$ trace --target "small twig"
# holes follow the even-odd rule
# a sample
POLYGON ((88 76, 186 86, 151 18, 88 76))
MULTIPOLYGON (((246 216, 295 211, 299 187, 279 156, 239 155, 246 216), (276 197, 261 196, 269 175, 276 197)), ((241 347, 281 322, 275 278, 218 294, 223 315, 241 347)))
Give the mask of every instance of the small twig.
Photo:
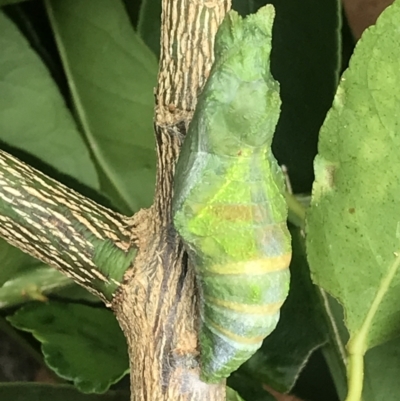
POLYGON ((134 258, 135 250, 132 238, 132 219, 126 217, 105 208, 30 167, 4 151, 0 151, 0 234, 6 241, 38 259, 58 269, 107 303, 111 300, 114 292, 121 282, 123 274, 134 258))

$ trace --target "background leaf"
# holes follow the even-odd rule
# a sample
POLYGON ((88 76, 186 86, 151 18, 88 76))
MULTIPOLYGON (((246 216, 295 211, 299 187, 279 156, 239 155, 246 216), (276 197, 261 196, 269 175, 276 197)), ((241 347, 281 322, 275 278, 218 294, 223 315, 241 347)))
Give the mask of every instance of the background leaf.
POLYGON ((226 400, 229 401, 244 401, 239 395, 239 394, 232 389, 228 387, 227 386, 226 393, 226 400))
POLYGON ((30 47, 27 41, 15 26, 4 14, 0 12, 0 132, 0 139, 13 146, 28 152, 62 172, 95 189, 99 189, 99 182, 95 168, 88 151, 56 85, 42 61, 30 47))
POLYGON ((10 245, 4 240, 0 238, 0 267, 1 265, 0 274, 0 288, 8 280, 12 277, 16 275, 18 271, 28 267, 31 268, 35 265, 39 265, 41 263, 29 255, 24 253, 20 250, 10 245))
POLYGON ((25 1, 28 1, 26 0, 0 0, 0 7, 11 4, 18 3, 25 1))
POLYGON ((338 299, 345 309, 346 325, 352 337, 362 328, 379 293, 384 296, 368 332, 366 347, 378 345, 400 334, 400 275, 393 264, 400 249, 398 217, 398 200, 400 196, 400 170, 394 167, 398 162, 400 116, 398 112, 399 96, 397 89, 400 83, 400 33, 395 22, 400 16, 400 3, 398 2, 386 10, 378 21, 377 26, 369 29, 358 44, 348 70, 344 74, 332 108, 321 131, 318 155, 315 162, 316 180, 313 189, 312 203, 308 217, 308 254, 314 281, 338 299), (393 273, 393 278, 387 275, 393 273))
MULTIPOLYGON (((99 303, 101 301, 82 287, 76 284, 69 278, 54 268, 48 266, 38 262, 32 258, 36 265, 24 264, 26 263, 17 264, 18 258, 14 259, 11 257, 10 252, 7 252, 4 259, 6 259, 6 265, 11 267, 11 276, 0 288, 0 309, 8 308, 34 300, 47 301, 47 297, 51 295, 58 298, 95 303, 99 303), (13 260, 16 265, 12 264, 13 260)), ((8 247, 12 250, 18 251, 18 248, 8 247)), ((0 260, 3 258, 4 254, 0 252, 0 260)))
POLYGON ((137 29, 138 33, 146 44, 153 52, 158 58, 160 51, 161 20, 161 0, 142 0, 139 17, 137 29))
POLYGON ((363 397, 363 401, 379 401, 383 400, 388 401, 393 401, 398 400, 398 396, 400 393, 400 384, 399 380, 400 368, 399 364, 400 356, 400 337, 381 345, 373 348, 367 352, 365 360, 365 375, 363 397))
POLYGON ((153 197, 155 181, 155 147, 153 131, 153 122, 154 100, 153 90, 156 85, 157 62, 154 56, 135 33, 121 1, 95 0, 53 0, 45 1, 68 80, 76 112, 89 145, 105 176, 102 183, 102 187, 109 197, 126 213, 136 211, 140 208, 149 206, 153 197))
POLYGON ((31 332, 42 344, 42 350, 47 364, 60 376, 68 380, 73 380, 75 385, 83 392, 94 392, 101 393, 106 391, 110 385, 121 379, 128 372, 128 357, 125 339, 112 312, 104 309, 75 304, 65 304, 53 301, 46 303, 35 303, 27 305, 18 310, 14 315, 7 318, 14 326, 22 330, 31 332))

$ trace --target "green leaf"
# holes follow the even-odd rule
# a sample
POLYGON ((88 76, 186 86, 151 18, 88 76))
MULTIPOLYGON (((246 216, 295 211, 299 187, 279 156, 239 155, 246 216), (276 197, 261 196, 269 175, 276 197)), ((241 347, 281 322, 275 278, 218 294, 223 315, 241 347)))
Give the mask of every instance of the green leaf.
POLYGON ((321 130, 318 156, 315 161, 316 180, 314 184, 311 208, 308 215, 308 254, 314 281, 338 299, 344 307, 346 325, 350 333, 350 343, 361 335, 362 348, 367 349, 397 336, 400 331, 400 308, 399 297, 400 273, 398 268, 400 248, 398 209, 400 194, 400 170, 394 167, 399 165, 400 131, 399 95, 400 77, 400 33, 397 22, 400 17, 400 3, 396 2, 383 13, 376 26, 369 29, 358 44, 348 70, 344 74, 333 105, 321 130))
POLYGON ((36 303, 27 305, 18 310, 14 315, 7 318, 14 326, 22 330, 30 332, 42 343, 42 349, 47 365, 63 378, 73 381, 77 388, 86 393, 104 393, 110 385, 120 380, 128 371, 128 356, 124 337, 113 314, 108 310, 76 304, 63 304, 55 301, 47 303, 36 303))
MULTIPOLYGON (((365 355, 365 367, 364 378, 363 401, 397 401, 400 393, 400 383, 398 379, 400 374, 400 366, 399 362, 400 354, 400 337, 394 339, 371 349, 365 355)), ((344 345, 349 338, 343 323, 343 312, 341 307, 333 298, 329 297, 330 310, 336 322, 337 332, 335 332, 344 345)), ((341 373, 345 370, 341 367, 331 368, 331 372, 334 377, 336 388, 339 394, 341 400, 345 398, 347 388, 346 377, 341 373)), ((337 362, 332 359, 332 349, 328 349, 329 354, 327 356, 325 348, 325 354, 331 367, 337 362)), ((324 347, 331 347, 332 343, 324 347)))
POLYGON ((363 401, 398 401, 400 392, 400 383, 399 379, 400 373, 400 367, 399 363, 400 357, 400 337, 374 348, 367 352, 365 359, 365 377, 364 384, 363 401))
POLYGON ((161 21, 161 0, 143 0, 141 5, 138 23, 138 33, 147 45, 153 52, 155 55, 159 56, 160 50, 161 21))
MULTIPOLYGON (((7 264, 14 267, 12 277, 5 281, 0 288, 0 308, 6 308, 33 300, 39 300, 43 301, 47 300, 46 295, 54 291, 64 287, 73 285, 73 281, 69 278, 54 268, 49 267, 36 261, 32 258, 36 262, 37 266, 22 263, 16 258, 12 258, 7 252, 7 264), (17 270, 20 265, 20 271, 17 270)), ((2 259, 5 255, 1 252, 2 259)), ((29 255, 22 254, 27 257, 29 255)), ((12 249, 19 249, 9 247, 12 249)))
POLYGON ((48 296, 52 295, 58 298, 83 301, 93 303, 100 303, 99 298, 95 296, 66 276, 54 268, 41 263, 25 254, 21 253, 24 258, 20 258, 19 250, 5 243, 3 250, 3 240, 0 240, 0 266, 2 266, 0 272, 2 277, 9 271, 9 276, 0 287, 0 309, 7 308, 28 302, 33 300, 46 301, 48 296))
POLYGON ((0 131, 0 139, 41 159, 61 172, 74 177, 81 182, 95 189, 99 188, 99 183, 96 171, 83 140, 65 103, 46 67, 36 53, 32 50, 27 41, 12 22, 2 13, 0 13, 0 131))
POLYGON ((26 0, 0 0, 0 7, 11 4, 25 2, 23 1, 28 1, 26 0))
POLYGON ((228 387, 226 389, 226 401, 244 401, 243 398, 241 398, 237 392, 232 389, 228 387))
POLYGON ((347 375, 346 368, 347 358, 345 346, 349 338, 349 335, 344 323, 344 319, 343 308, 337 300, 324 291, 321 291, 321 307, 324 308, 326 317, 329 324, 329 341, 322 348, 322 352, 329 368, 338 395, 340 400, 345 398, 347 390, 347 375))
POLYGON ((308 250, 314 281, 334 296, 344 307, 345 323, 350 335, 347 345, 348 361, 347 365, 348 393, 346 401, 358 400, 367 393, 367 386, 363 391, 364 355, 367 350, 398 336, 400 328, 400 315, 398 289, 400 282, 400 249, 398 211, 398 201, 400 194, 400 172, 392 166, 398 165, 398 157, 400 116, 398 112, 399 98, 397 88, 400 82, 400 33, 396 22, 400 16, 400 3, 396 2, 383 13, 375 26, 367 30, 357 46, 348 70, 344 74, 333 105, 321 130, 319 153, 315 161, 316 180, 313 189, 311 208, 308 218, 308 250))
POLYGON ((239 370, 233 375, 235 386, 234 386, 235 390, 230 391, 236 391, 247 401, 276 401, 276 398, 270 394, 267 390, 263 388, 259 380, 253 378, 244 373, 243 371, 239 370))
POLYGON ((110 391, 106 394, 98 395, 93 395, 83 394, 71 385, 59 385, 36 383, 0 383, 0 392, 3 400, 24 401, 77 401, 129 401, 130 399, 129 392, 115 391, 110 391))
POLYGON ((0 288, 4 283, 17 274, 17 272, 28 266, 31 268, 35 265, 38 265, 40 262, 28 255, 23 252, 17 248, 12 246, 2 239, 0 239, 0 288))
POLYGON ((73 283, 72 285, 64 286, 60 286, 53 290, 52 290, 50 295, 51 299, 56 298, 54 299, 71 300, 77 302, 87 303, 93 304, 97 304, 101 305, 102 301, 98 297, 91 293, 83 287, 77 284, 73 283))
POLYGON ((110 184, 103 188, 110 197, 114 198, 116 194, 124 200, 127 210, 134 211, 150 205, 154 194, 156 159, 153 126, 154 96, 153 92, 156 85, 157 60, 134 31, 121 1, 95 0, 53 0, 45 2, 56 37, 57 43, 68 79, 77 115, 92 151, 110 184))

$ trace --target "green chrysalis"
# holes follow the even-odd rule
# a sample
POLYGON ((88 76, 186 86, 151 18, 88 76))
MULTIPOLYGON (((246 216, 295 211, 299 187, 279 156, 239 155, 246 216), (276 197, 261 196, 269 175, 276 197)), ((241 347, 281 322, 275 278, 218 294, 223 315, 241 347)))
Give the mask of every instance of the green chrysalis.
POLYGON ((229 12, 218 30, 215 45, 215 61, 208 80, 200 97, 177 165, 173 206, 174 224, 184 243, 196 269, 202 302, 201 311, 202 324, 200 335, 202 379, 208 382, 217 382, 226 377, 257 351, 263 340, 275 327, 279 318, 279 310, 288 293, 291 250, 290 235, 286 225, 287 207, 283 193, 284 188, 283 175, 272 154, 271 143, 280 112, 279 84, 272 77, 269 66, 274 8, 269 4, 243 20, 236 12, 229 12))

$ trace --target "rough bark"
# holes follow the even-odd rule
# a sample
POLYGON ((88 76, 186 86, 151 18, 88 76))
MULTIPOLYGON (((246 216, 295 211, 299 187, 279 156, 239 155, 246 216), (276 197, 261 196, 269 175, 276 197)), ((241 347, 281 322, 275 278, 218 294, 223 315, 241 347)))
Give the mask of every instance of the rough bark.
POLYGON ((125 283, 120 289, 114 304, 114 309, 127 338, 130 357, 132 401, 205 401, 221 401, 225 399, 225 384, 207 385, 199 380, 197 332, 198 327, 195 280, 194 273, 184 258, 184 250, 171 224, 171 205, 174 169, 181 143, 195 108, 197 96, 209 73, 212 64, 214 36, 219 25, 230 6, 230 0, 163 0, 161 49, 160 66, 156 99, 155 124, 158 158, 156 193, 154 205, 143 217, 152 222, 152 230, 140 239, 138 255, 135 260, 135 269, 127 274, 125 283))
POLYGON ((110 304, 114 292, 121 283, 123 274, 134 258, 137 239, 135 232, 138 215, 133 218, 126 217, 107 209, 39 172, 3 151, 0 151, 0 235, 13 245, 34 257, 56 268, 102 299, 106 304, 110 304))

